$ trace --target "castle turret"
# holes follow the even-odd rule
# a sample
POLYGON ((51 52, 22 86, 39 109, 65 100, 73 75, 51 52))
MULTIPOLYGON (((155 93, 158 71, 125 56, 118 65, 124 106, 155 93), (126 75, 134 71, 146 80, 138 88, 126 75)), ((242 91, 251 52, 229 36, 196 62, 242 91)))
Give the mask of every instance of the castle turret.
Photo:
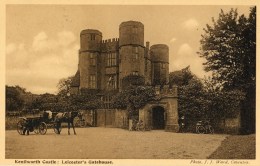
POLYGON ((157 45, 152 45, 150 48, 150 53, 152 64, 152 81, 154 85, 167 84, 169 81, 169 49, 167 45, 163 44, 155 44, 157 45))
POLYGON ((120 37, 119 45, 120 47, 126 45, 138 45, 143 47, 144 45, 144 26, 141 22, 133 21, 126 21, 128 22, 123 22, 120 24, 119 31, 119 39, 120 37))
POLYGON ((99 59, 101 40, 102 42, 102 34, 100 31, 91 29, 87 29, 80 32, 80 42, 79 59, 79 63, 80 81, 80 89, 85 88, 92 89, 96 89, 98 88, 97 79, 97 69, 98 71, 97 63, 99 59))
POLYGON ((119 75, 120 80, 119 84, 120 89, 122 84, 122 79, 126 76, 131 74, 144 76, 144 67, 145 63, 144 58, 144 26, 141 22, 133 21, 128 21, 120 24, 119 31, 119 60, 120 58, 119 75))

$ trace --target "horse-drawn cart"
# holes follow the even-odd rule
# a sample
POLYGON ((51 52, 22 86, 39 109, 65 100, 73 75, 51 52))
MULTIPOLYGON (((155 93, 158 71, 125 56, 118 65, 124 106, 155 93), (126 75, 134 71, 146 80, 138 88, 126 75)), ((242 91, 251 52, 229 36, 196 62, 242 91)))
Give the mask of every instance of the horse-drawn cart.
POLYGON ((46 134, 47 130, 47 124, 43 121, 42 117, 22 117, 18 118, 20 119, 17 124, 17 131, 20 135, 24 135, 26 131, 28 135, 29 133, 30 132, 35 132, 36 134, 40 134, 39 133, 43 135, 46 134))
POLYGON ((55 123, 55 115, 58 113, 54 112, 50 113, 51 112, 45 111, 42 115, 34 117, 19 117, 20 120, 18 121, 17 126, 17 131, 20 135, 24 135, 26 131, 28 135, 30 131, 31 132, 35 132, 34 133, 43 135, 46 134, 48 127, 49 127, 53 128, 55 133, 57 134, 61 132, 61 127, 57 128, 57 123, 55 123))
POLYGON ((18 123, 17 124, 17 130, 19 134, 24 135, 26 131, 28 136, 30 131, 31 132, 35 132, 37 134, 42 134, 42 135, 46 134, 47 130, 48 127, 54 129, 55 134, 60 134, 62 129, 62 127, 61 123, 67 123, 68 130, 68 134, 70 134, 70 126, 72 126, 75 135, 76 133, 74 127, 74 121, 78 123, 79 123, 80 127, 84 127, 85 125, 85 120, 81 117, 84 116, 77 111, 65 112, 58 112, 44 111, 43 114, 37 117, 20 117, 20 119, 18 123))

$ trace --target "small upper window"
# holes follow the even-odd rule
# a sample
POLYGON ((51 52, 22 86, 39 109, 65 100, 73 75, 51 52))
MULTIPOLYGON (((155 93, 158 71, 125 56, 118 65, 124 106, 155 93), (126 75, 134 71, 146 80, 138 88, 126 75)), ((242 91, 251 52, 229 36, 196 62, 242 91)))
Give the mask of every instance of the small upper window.
POLYGON ((95 40, 95 34, 91 34, 91 40, 95 40))
POLYGON ((166 68, 166 64, 164 63, 162 63, 162 69, 165 69, 166 68))
POLYGON ((96 64, 95 54, 94 53, 90 53, 90 65, 95 66, 96 64))
POLYGON ((132 30, 133 33, 137 34, 138 32, 138 28, 137 27, 133 27, 132 30))
POLYGON ((133 70, 132 75, 134 75, 138 76, 139 75, 138 71, 134 71, 133 70))
POLYGON ((135 60, 139 59, 138 47, 133 47, 132 53, 133 55, 132 59, 133 57, 133 60, 135 60))
POLYGON ((92 89, 95 89, 96 87, 96 76, 94 75, 90 75, 89 83, 89 87, 92 89))

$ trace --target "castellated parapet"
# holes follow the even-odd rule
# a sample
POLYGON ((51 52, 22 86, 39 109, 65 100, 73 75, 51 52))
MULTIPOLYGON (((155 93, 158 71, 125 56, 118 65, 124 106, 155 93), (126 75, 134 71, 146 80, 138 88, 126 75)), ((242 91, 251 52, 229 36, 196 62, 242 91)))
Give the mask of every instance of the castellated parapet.
POLYGON ((114 39, 102 40, 101 47, 101 52, 116 51, 119 49, 119 38, 112 38, 114 39))
POLYGON ((82 30, 80 34, 80 43, 78 72, 77 76, 79 77, 78 89, 86 88, 90 89, 109 90, 120 90, 122 86, 122 79, 130 74, 144 76, 147 84, 157 85, 168 82, 169 78, 169 49, 167 45, 163 44, 157 44, 150 47, 148 41, 144 46, 144 26, 141 22, 135 21, 127 21, 121 23, 119 26, 119 38, 106 39, 102 39, 102 32, 95 29, 90 29, 82 30))

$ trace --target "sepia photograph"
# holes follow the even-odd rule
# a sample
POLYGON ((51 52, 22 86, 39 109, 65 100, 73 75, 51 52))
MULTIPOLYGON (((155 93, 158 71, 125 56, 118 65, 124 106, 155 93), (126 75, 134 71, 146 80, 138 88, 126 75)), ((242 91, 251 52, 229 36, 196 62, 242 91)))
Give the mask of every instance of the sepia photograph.
POLYGON ((125 4, 121 3, 109 4, 86 3, 68 4, 50 4, 8 3, 4 4, 5 26, 4 79, 4 110, 2 110, 4 129, 3 163, 28 165, 37 164, 117 165, 120 159, 131 159, 123 160, 124 164, 136 161, 140 161, 139 165, 147 163, 161 165, 173 165, 177 163, 187 165, 253 165, 257 164, 256 147, 256 90, 256 33, 257 5, 253 0, 252 3, 244 5, 233 3, 216 5, 208 4, 125 4))

